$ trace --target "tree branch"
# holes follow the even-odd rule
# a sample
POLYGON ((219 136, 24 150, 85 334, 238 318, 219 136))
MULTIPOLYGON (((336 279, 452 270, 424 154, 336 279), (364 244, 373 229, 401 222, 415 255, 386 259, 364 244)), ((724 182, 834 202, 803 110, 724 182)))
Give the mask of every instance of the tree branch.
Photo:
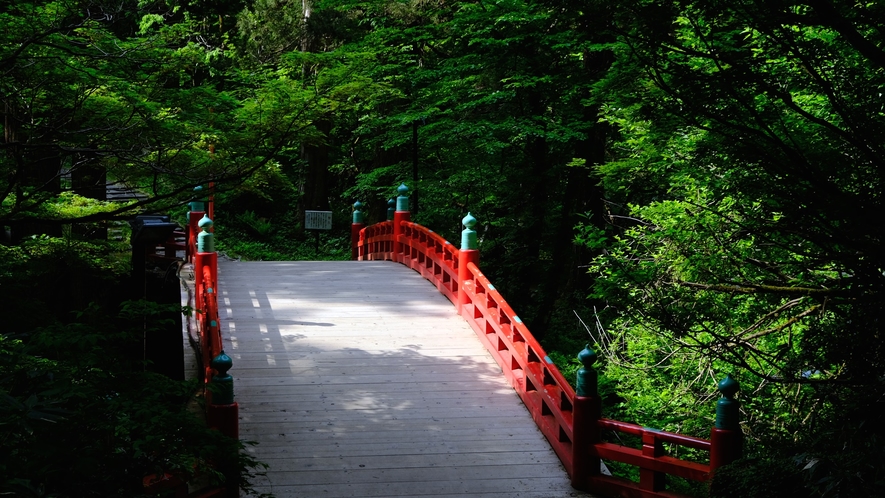
POLYGON ((845 38, 847 42, 869 61, 881 69, 885 69, 885 54, 882 50, 859 33, 848 19, 841 15, 829 0, 808 0, 807 3, 812 6, 817 13, 820 23, 833 29, 845 38))
POLYGON ((719 292, 749 294, 768 293, 794 295, 836 295, 841 293, 835 289, 779 286, 752 284, 746 283, 738 285, 724 284, 710 284, 680 281, 675 283, 681 286, 704 290, 710 290, 719 292))

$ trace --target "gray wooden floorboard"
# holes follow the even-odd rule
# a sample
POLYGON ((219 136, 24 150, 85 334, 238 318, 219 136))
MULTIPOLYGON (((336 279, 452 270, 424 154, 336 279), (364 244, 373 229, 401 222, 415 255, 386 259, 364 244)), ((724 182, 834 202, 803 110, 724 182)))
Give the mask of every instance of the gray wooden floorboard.
POLYGON ((234 359, 235 394, 240 407, 240 438, 258 442, 246 450, 271 468, 254 483, 259 491, 282 497, 458 497, 557 497, 590 496, 572 489, 564 469, 526 410, 466 322, 458 316, 452 304, 416 272, 391 262, 238 262, 219 260, 220 313, 226 352, 234 359))

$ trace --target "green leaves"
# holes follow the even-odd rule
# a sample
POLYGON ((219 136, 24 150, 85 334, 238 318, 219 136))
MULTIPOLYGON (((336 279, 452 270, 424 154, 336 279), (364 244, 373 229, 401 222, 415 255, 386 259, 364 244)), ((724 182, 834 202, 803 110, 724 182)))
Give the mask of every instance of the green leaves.
MULTIPOLYGON (((648 406, 665 409, 627 369, 640 367, 659 390, 687 378, 715 377, 726 371, 741 376, 748 442, 788 455, 794 446, 825 453, 838 450, 824 434, 837 434, 856 445, 857 432, 837 413, 875 405, 874 398, 881 397, 885 352, 876 342, 882 324, 867 320, 883 301, 880 231, 868 222, 881 214, 881 156, 878 149, 885 127, 877 95, 882 84, 879 54, 868 49, 883 46, 882 35, 869 29, 869 16, 882 8, 871 4, 855 10, 849 3, 687 2, 670 4, 636 1, 612 9, 615 64, 595 88, 594 98, 616 134, 608 147, 610 158, 597 168, 609 199, 608 227, 580 225, 577 242, 600 253, 589 267, 595 279, 592 294, 609 338, 607 373, 625 381, 618 392, 648 406)), ((682 387, 678 399, 694 396, 691 389, 682 387)), ((842 493, 858 484, 842 480, 842 493)), ((854 419, 853 424, 869 424, 873 417, 854 419)), ((836 495, 838 486, 823 492, 836 495)))
POLYGON ((137 34, 142 35, 146 34, 156 25, 160 25, 164 23, 164 17, 161 15, 152 13, 150 14, 146 14, 142 16, 141 20, 137 34))

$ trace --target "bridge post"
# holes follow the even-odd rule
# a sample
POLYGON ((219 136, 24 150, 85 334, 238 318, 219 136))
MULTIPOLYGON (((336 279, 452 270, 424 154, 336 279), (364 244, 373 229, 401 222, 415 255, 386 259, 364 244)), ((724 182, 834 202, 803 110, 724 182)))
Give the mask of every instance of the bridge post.
POLYGON ((396 208, 395 210, 396 201, 394 198, 390 198, 388 201, 387 218, 388 221, 393 221, 396 208))
POLYGON ((460 314, 465 306, 470 303, 470 299, 465 290, 465 283, 473 278, 468 268, 468 264, 473 263, 478 266, 479 262, 479 252, 477 248, 477 236, 476 231, 472 229, 478 221, 469 213, 461 220, 465 228, 462 232, 461 246, 459 251, 458 270, 458 300, 457 309, 460 314))
POLYGON ((598 375, 592 366, 598 356, 588 345, 577 355, 583 366, 577 373, 577 386, 573 409, 573 438, 572 445, 573 467, 571 471, 571 486, 578 490, 589 491, 591 479, 600 474, 600 458, 595 454, 594 445, 600 441, 600 434, 598 422, 601 416, 601 401, 597 391, 598 375))
POLYGON ((404 221, 410 221, 409 202, 408 193, 409 189, 405 184, 401 184, 397 190, 399 194, 396 200, 396 209, 393 220, 393 252, 392 259, 397 262, 403 263, 403 246, 399 239, 403 232, 400 224, 404 221))
POLYGON ((209 231, 214 223, 207 215, 204 214, 197 224, 202 231, 197 237, 196 246, 196 252, 193 257, 195 283, 194 287, 195 291, 195 307, 199 310, 205 311, 203 301, 202 303, 203 268, 209 266, 213 283, 217 281, 217 254, 214 247, 214 234, 209 231))
MULTIPOLYGON (((210 427, 233 439, 239 439, 238 416, 238 403, 234 402, 233 377, 227 373, 232 366, 232 360, 223 350, 209 363, 216 373, 211 380, 209 398, 209 402, 207 406, 207 422, 210 427)), ((220 462, 219 469, 225 476, 225 486, 227 490, 226 496, 232 498, 239 496, 239 477, 238 464, 235 460, 228 462, 220 462)))
POLYGON ((205 209, 205 202, 198 200, 204 187, 198 185, 194 189, 194 194, 195 198, 189 203, 188 222, 186 255, 189 262, 193 263, 196 250, 196 242, 199 231, 199 220, 206 214, 205 209))
POLYGON ((359 251, 360 231, 365 228, 364 217, 361 209, 363 205, 358 201, 356 201, 353 206, 353 219, 351 231, 351 242, 352 248, 351 259, 356 260, 360 259, 359 251))
POLYGON ((718 383, 718 388, 722 396, 717 403, 715 424, 711 431, 710 462, 710 472, 714 473, 717 468, 730 463, 742 457, 742 432, 740 427, 739 414, 740 403, 733 397, 739 390, 739 383, 728 375, 724 379, 718 383))

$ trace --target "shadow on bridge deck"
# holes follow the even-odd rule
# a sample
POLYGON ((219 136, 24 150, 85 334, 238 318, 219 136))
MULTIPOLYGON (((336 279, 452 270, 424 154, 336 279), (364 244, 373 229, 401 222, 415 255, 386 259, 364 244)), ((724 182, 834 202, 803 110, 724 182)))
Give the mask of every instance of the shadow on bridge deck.
POLYGON ((220 262, 221 315, 226 349, 234 360, 235 391, 240 407, 240 437, 260 442, 249 451, 271 466, 266 477, 257 482, 260 491, 274 493, 279 497, 387 497, 400 496, 557 497, 590 496, 572 489, 564 469, 526 410, 470 328, 435 287, 404 266, 388 262, 220 262))

